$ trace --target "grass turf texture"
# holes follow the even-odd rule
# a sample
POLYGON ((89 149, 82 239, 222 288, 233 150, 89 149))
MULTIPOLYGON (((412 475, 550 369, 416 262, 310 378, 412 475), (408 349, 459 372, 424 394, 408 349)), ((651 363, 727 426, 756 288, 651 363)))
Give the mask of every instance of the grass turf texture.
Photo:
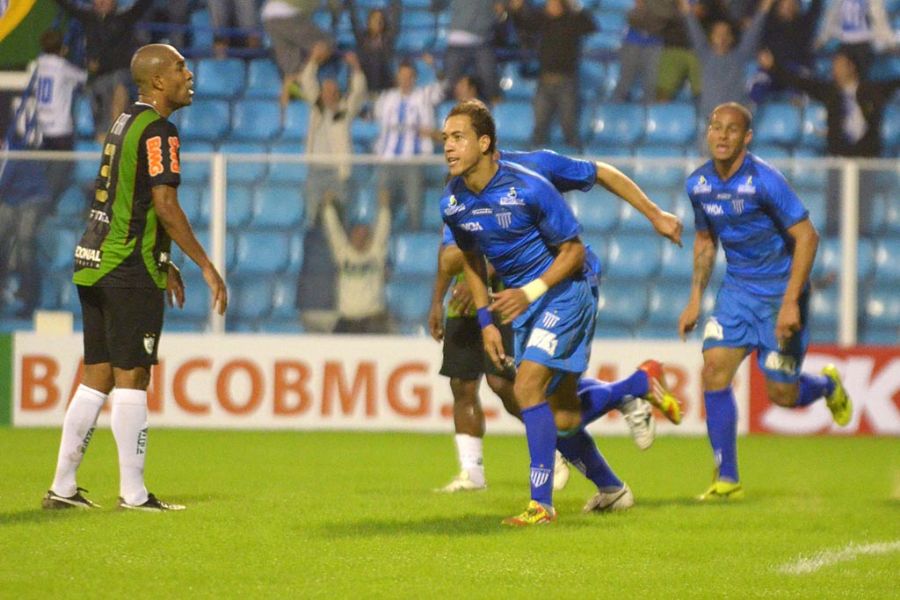
POLYGON ((485 444, 489 490, 461 495, 432 494, 457 471, 451 436, 340 433, 151 431, 147 468, 148 488, 164 499, 189 504, 183 513, 153 514, 116 511, 117 479, 114 442, 108 429, 96 432, 78 478, 103 510, 43 512, 38 506, 52 476, 59 431, 0 429, 0 556, 0 597, 235 597, 239 596, 520 597, 808 597, 896 598, 900 552, 861 556, 802 575, 779 573, 779 567, 821 551, 845 549, 848 545, 900 541, 900 440, 749 437, 738 442, 747 500, 729 505, 705 505, 692 500, 709 484, 710 456, 705 438, 660 438, 649 451, 640 454, 626 438, 597 439, 607 458, 633 489, 638 503, 630 512, 605 515, 579 514, 592 489, 577 472, 555 502, 561 518, 555 525, 526 530, 502 529, 500 519, 523 509, 527 501, 527 452, 524 437, 488 437, 485 444))

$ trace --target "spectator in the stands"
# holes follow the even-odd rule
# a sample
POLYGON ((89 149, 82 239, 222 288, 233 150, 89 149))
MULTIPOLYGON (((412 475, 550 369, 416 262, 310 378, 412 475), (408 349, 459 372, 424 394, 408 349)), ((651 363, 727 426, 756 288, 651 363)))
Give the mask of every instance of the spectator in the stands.
POLYGON ((575 9, 568 0, 546 0, 543 9, 538 10, 526 4, 524 0, 511 0, 509 6, 510 14, 519 29, 540 32, 541 36, 538 52, 539 58, 539 80, 534 102, 534 130, 531 142, 538 147, 548 143, 551 122, 556 115, 559 119, 566 144, 575 149, 582 148, 579 132, 580 108, 580 88, 578 74, 583 39, 597 29, 590 12, 584 9, 575 9))
MULTIPOLYGON (((832 79, 822 79, 798 75, 778 63, 770 52, 765 51, 760 54, 760 63, 772 73, 774 78, 789 87, 797 88, 824 105, 827 113, 826 151, 828 155, 859 158, 878 158, 882 151, 881 128, 885 109, 896 90, 900 88, 900 79, 875 82, 862 79, 852 55, 839 50, 832 59, 832 79)), ((829 168, 827 204, 826 209, 826 233, 830 235, 837 233, 840 216, 840 172, 829 168)), ((869 202, 876 190, 876 179, 874 171, 861 170, 859 183, 860 215, 859 221, 862 231, 866 233, 869 222, 870 206, 869 202)))
POLYGON ((874 58, 875 53, 891 49, 896 45, 883 0, 831 0, 816 43, 818 47, 822 47, 832 40, 838 40, 840 52, 852 59, 861 77, 865 78, 874 58))
POLYGON ((361 26, 355 0, 345 0, 356 43, 356 48, 362 69, 365 75, 369 91, 373 96, 394 86, 394 65, 396 40, 400 24, 402 4, 400 0, 390 0, 389 11, 379 8, 371 9, 367 15, 365 26, 361 26))
POLYGON ((415 65, 409 60, 403 60, 396 73, 397 86, 382 93, 374 105, 374 117, 379 125, 379 132, 374 151, 385 160, 379 175, 379 188, 387 190, 390 198, 396 203, 406 203, 409 226, 417 229, 420 225, 423 188, 422 166, 414 161, 415 157, 430 156, 434 151, 433 133, 436 127, 435 106, 444 99, 443 84, 438 81, 425 86, 416 86, 417 72, 415 65))
MULTIPOLYGON (((36 60, 37 90, 37 122, 41 135, 41 149, 53 151, 70 151, 74 149, 74 128, 72 108, 73 97, 77 88, 87 81, 87 73, 69 62, 64 57, 63 35, 60 31, 52 29, 44 32, 39 39, 42 51, 36 60)), ((49 160, 46 164, 46 174, 50 196, 56 202, 71 182, 71 175, 74 164, 69 160, 49 160)))
POLYGON ((634 6, 627 14, 628 26, 619 52, 620 72, 619 79, 612 95, 613 102, 623 102, 631 100, 631 92, 636 82, 640 81, 643 90, 642 99, 645 103, 654 102, 656 94, 659 64, 663 41, 661 35, 666 25, 666 19, 668 12, 667 0, 635 0, 634 6))
MULTIPOLYGON (((319 81, 320 68, 331 56, 332 50, 326 42, 318 42, 313 48, 309 61, 301 74, 299 83, 303 98, 310 104, 309 124, 306 142, 306 154, 313 157, 348 157, 353 151, 350 131, 352 122, 358 115, 366 99, 366 80, 356 53, 348 52, 343 57, 350 71, 349 88, 346 94, 342 95, 338 81, 330 76, 319 81)), ((309 164, 306 188, 306 213, 308 222, 314 222, 318 214, 318 207, 328 193, 343 205, 350 195, 347 188, 352 166, 347 159, 331 164, 309 164)))
POLYGON ((727 21, 718 21, 712 24, 708 38, 704 32, 688 0, 680 0, 680 8, 686 20, 688 31, 701 65, 703 82, 698 110, 700 115, 709 115, 717 105, 732 101, 747 105, 749 101, 746 83, 746 69, 749 62, 754 58, 761 36, 766 16, 774 0, 763 0, 749 27, 743 34, 739 43, 735 46, 735 34, 733 25, 727 21))
POLYGON ((662 7, 664 8, 665 22, 661 35, 663 44, 659 62, 656 95, 658 101, 665 102, 671 101, 678 95, 685 83, 689 82, 691 98, 699 97, 702 85, 700 64, 696 54, 693 50, 684 20, 678 7, 679 0, 662 0, 662 7))
POLYGON ((227 55, 229 48, 238 47, 257 48, 260 44, 260 40, 257 30, 259 26, 259 11, 255 0, 207 0, 207 7, 209 11, 211 24, 214 31, 214 52, 217 57, 223 58, 227 55))
POLYGON ((445 10, 449 5, 451 20, 447 33, 447 47, 444 59, 444 78, 451 90, 461 75, 469 73, 475 75, 482 84, 486 96, 492 101, 497 101, 500 97, 499 77, 495 52, 493 45, 497 15, 492 0, 432 0, 432 10, 437 11, 445 10))
POLYGON ((56 0, 59 5, 83 24, 85 36, 85 50, 88 79, 87 85, 90 93, 97 141, 102 141, 115 118, 125 110, 128 100, 128 87, 130 83, 130 61, 135 49, 134 37, 135 23, 151 5, 153 0, 137 0, 128 8, 118 12, 116 0, 94 0, 90 9, 70 0, 56 0))
POLYGON ((337 305, 338 319, 333 333, 359 334, 364 333, 388 333, 389 326, 385 304, 385 280, 391 217, 387 192, 383 190, 379 193, 378 208, 373 228, 364 215, 351 215, 349 236, 342 225, 332 198, 326 198, 324 209, 324 223, 327 239, 338 270, 337 285, 337 305))
MULTIPOLYGON (((262 8, 261 17, 263 26, 270 39, 276 63, 284 79, 297 75, 307 60, 313 46, 320 41, 333 43, 332 35, 320 29, 311 18, 323 0, 266 0, 262 8)), ((328 0, 333 4, 336 0, 328 0)))

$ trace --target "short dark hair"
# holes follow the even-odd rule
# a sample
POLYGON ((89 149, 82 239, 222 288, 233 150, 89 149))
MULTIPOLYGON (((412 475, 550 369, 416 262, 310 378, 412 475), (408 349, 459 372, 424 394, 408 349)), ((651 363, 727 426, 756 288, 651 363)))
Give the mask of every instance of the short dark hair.
POLYGON ((726 103, 720 104, 713 109, 709 116, 709 120, 711 121, 714 114, 722 109, 729 108, 735 110, 741 114, 744 119, 746 128, 749 131, 752 127, 752 114, 750 110, 743 105, 737 102, 728 102, 726 103))
POLYGON ((492 155, 496 147, 496 127, 495 122, 487 106, 480 100, 474 99, 459 103, 452 108, 447 118, 459 115, 464 115, 469 117, 478 138, 485 135, 489 137, 490 143, 487 153, 492 155))
POLYGON ((63 35, 58 29, 50 29, 43 32, 40 37, 39 41, 42 51, 49 54, 58 54, 62 51, 63 43, 63 35))

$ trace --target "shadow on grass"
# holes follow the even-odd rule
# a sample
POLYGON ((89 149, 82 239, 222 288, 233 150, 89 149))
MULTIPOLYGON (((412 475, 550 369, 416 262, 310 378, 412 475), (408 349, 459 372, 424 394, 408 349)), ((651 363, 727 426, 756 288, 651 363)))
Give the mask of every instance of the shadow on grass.
POLYGON ((44 510, 39 508, 0 513, 0 526, 6 526, 33 523, 43 523, 75 517, 82 517, 93 514, 97 514, 104 511, 102 509, 98 510, 71 509, 55 510, 44 510))

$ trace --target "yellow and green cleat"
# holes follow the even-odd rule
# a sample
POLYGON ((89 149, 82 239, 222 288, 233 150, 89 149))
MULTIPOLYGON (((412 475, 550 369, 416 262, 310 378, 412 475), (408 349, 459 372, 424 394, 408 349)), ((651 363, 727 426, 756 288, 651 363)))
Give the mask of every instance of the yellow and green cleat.
POLYGON ((555 522, 557 517, 556 512, 552 507, 548 508, 535 500, 531 500, 528 505, 525 511, 521 514, 503 519, 502 524, 507 526, 520 527, 549 524, 555 522))
POLYGON ((717 480, 697 499, 701 501, 727 501, 740 500, 744 498, 744 491, 740 483, 721 480, 717 480))
POLYGON ((840 375, 834 364, 829 364, 822 369, 822 374, 830 379, 834 384, 834 391, 826 399, 826 403, 832 414, 833 419, 836 424, 841 427, 845 426, 850 422, 853 412, 851 400, 842 383, 840 375))

